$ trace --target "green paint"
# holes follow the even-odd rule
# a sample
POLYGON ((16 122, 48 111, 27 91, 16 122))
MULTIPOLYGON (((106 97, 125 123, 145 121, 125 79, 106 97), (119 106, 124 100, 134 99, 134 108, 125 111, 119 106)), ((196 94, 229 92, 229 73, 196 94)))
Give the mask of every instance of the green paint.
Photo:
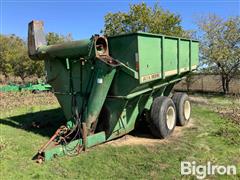
MULTIPOLYGON (((105 47, 107 52, 105 56, 100 55, 98 49, 101 48, 101 53, 104 52, 104 46, 101 47, 97 42, 98 36, 93 37, 88 40, 69 42, 61 44, 49 46, 43 46, 38 48, 34 57, 45 58, 45 62, 48 78, 48 80, 54 89, 57 98, 64 112, 66 119, 69 120, 67 124, 69 128, 74 127, 73 117, 78 113, 81 114, 81 122, 85 122, 87 126, 86 148, 123 135, 133 130, 138 116, 143 112, 144 108, 149 109, 154 98, 161 95, 169 95, 173 85, 182 79, 192 69, 188 66, 197 65, 198 61, 198 41, 190 40, 180 38, 146 33, 132 33, 108 38, 105 47), (120 63, 116 66, 108 61, 111 57, 120 63)), ((60 146, 45 153, 45 156, 52 157, 54 153, 63 154, 64 147, 60 146)), ((74 147, 78 141, 82 143, 82 139, 71 142, 68 146, 74 147)))
MULTIPOLYGON (((138 36, 138 41, 139 47, 138 45, 139 57, 139 67, 140 67, 139 71, 139 75, 140 77, 153 74, 156 74, 160 73, 161 70, 161 38, 155 37, 151 37, 151 38, 144 36, 138 36), (156 51, 156 49, 160 50, 160 51, 156 51)), ((161 74, 160 76, 155 79, 159 79, 161 78, 161 74)))
POLYGON ((115 74, 116 70, 111 68, 105 64, 100 61, 97 61, 97 65, 96 66, 97 72, 95 77, 93 81, 93 84, 91 90, 90 96, 88 100, 87 109, 86 107, 85 114, 86 114, 84 120, 87 124, 87 127, 89 131, 93 122, 97 121, 97 118, 101 110, 111 84, 115 74))
POLYGON ((189 67, 189 41, 180 41, 180 48, 181 46, 180 51, 180 59, 181 59, 183 60, 179 61, 180 65, 179 64, 180 69, 185 68, 187 71, 189 67))
POLYGON ((87 138, 87 142, 85 143, 87 143, 87 147, 91 147, 96 145, 99 144, 100 144, 106 141, 106 137, 105 132, 101 132, 91 135, 90 134, 87 138))
POLYGON ((74 148, 78 145, 82 145, 82 139, 77 139, 79 140, 76 140, 72 142, 71 142, 67 145, 59 145, 50 149, 45 150, 44 155, 45 161, 52 159, 54 157, 60 156, 73 154, 77 152, 73 152, 75 151, 71 149, 76 149, 74 148))
POLYGON ((19 85, 11 84, 3 86, 0 87, 0 92, 17 92, 21 90, 19 85))
POLYGON ((144 33, 137 32, 139 33, 133 33, 111 37, 109 37, 110 54, 117 59, 127 66, 131 68, 138 73, 139 77, 138 78, 140 83, 144 83, 174 75, 179 75, 184 72, 190 72, 192 67, 198 64, 198 41, 192 40, 176 37, 160 35, 156 34, 144 33), (126 49, 131 49, 131 51, 126 51, 126 49))
POLYGON ((35 84, 29 83, 25 85, 24 85, 8 84, 10 85, 2 86, 0 88, 0 92, 11 92, 28 91, 33 91, 31 92, 38 91, 49 91, 53 88, 48 84, 43 83, 35 84))
POLYGON ((48 84, 43 84, 45 83, 38 84, 34 84, 31 83, 21 86, 20 87, 21 90, 36 91, 49 91, 53 88, 48 84))
POLYGON ((47 45, 41 46, 39 47, 37 51, 37 55, 39 59, 44 59, 49 55, 54 57, 55 58, 71 58, 86 57, 88 54, 89 49, 90 45, 92 42, 91 38, 89 39, 77 41, 67 42, 60 44, 45 46, 47 45))
MULTIPOLYGON (((49 149, 45 150, 44 155, 44 157, 46 161, 58 156, 69 155, 71 156, 72 155, 76 154, 76 147, 78 146, 82 146, 83 141, 81 140, 83 139, 77 139, 79 140, 75 140, 66 145, 59 145, 55 147, 53 147, 49 149)), ((102 143, 106 141, 105 133, 104 132, 100 132, 95 134, 87 136, 87 147, 91 147, 102 143)))

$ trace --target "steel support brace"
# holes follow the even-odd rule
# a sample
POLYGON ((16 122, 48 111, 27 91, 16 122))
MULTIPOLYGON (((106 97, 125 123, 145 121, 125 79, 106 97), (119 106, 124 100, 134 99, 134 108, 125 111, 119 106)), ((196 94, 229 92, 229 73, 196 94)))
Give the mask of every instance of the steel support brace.
MULTIPOLYGON (((88 102, 87 107, 84 113, 84 120, 86 123, 88 134, 90 133, 89 131, 94 124, 97 124, 97 118, 101 110, 107 95, 109 89, 113 79, 116 72, 116 69, 115 69, 108 65, 102 62, 98 62, 96 77, 95 76, 94 81, 88 102)), ((93 131, 95 130, 93 129, 92 129, 93 131)))
MULTIPOLYGON (((79 153, 79 151, 83 144, 83 140, 82 139, 79 139, 75 140, 66 145, 59 145, 50 149, 48 149, 43 152, 44 158, 45 162, 46 161, 58 156, 70 155, 75 155, 79 153)), ((86 141, 86 147, 88 148, 102 143, 106 141, 106 136, 104 131, 91 135, 87 136, 86 141)))

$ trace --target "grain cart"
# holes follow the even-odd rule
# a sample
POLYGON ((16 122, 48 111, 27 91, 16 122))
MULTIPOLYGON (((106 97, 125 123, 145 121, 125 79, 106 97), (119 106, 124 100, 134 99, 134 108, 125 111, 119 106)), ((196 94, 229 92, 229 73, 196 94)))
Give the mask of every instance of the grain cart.
POLYGON ((190 102, 186 94, 177 93, 171 96, 171 91, 174 85, 181 80, 191 71, 195 70, 198 63, 198 41, 156 34, 144 33, 140 32, 125 34, 109 37, 95 35, 88 39, 78 41, 66 42, 54 45, 47 45, 43 29, 43 21, 33 21, 29 23, 28 40, 28 52, 31 59, 36 60, 44 60, 47 73, 47 81, 52 87, 66 118, 66 124, 60 127, 45 145, 42 146, 35 157, 39 162, 50 159, 55 156, 70 155, 76 154, 92 146, 108 141, 126 134, 134 129, 136 121, 143 112, 148 112, 150 117, 148 121, 149 126, 153 134, 160 138, 167 138, 173 131, 176 124, 184 125, 189 121, 191 110, 190 102))

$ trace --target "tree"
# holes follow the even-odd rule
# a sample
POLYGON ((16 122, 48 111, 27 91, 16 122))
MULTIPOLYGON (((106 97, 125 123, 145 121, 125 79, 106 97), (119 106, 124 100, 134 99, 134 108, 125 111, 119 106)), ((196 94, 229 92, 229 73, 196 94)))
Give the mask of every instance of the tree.
POLYGON ((183 30, 181 24, 181 20, 180 16, 170 12, 166 11, 159 7, 158 3, 155 4, 153 8, 148 6, 144 3, 130 5, 130 9, 128 13, 121 12, 113 13, 108 13, 105 17, 105 25, 103 30, 104 34, 109 36, 113 35, 117 35, 123 33, 135 32, 139 31, 153 33, 159 33, 167 35, 186 37, 191 37, 194 32, 183 30))
POLYGON ((198 21, 198 25, 201 31, 202 36, 201 37, 201 48, 200 46, 202 63, 206 70, 206 68, 211 72, 218 73, 221 77, 222 88, 224 93, 225 94, 229 92, 229 83, 240 71, 240 16, 229 18, 225 20, 215 15, 210 15, 202 18, 198 21))
POLYGON ((14 73, 14 60, 18 58, 18 57, 21 52, 21 47, 23 42, 22 39, 21 39, 13 34, 9 36, 6 36, 0 35, 0 47, 1 45, 0 52, 0 72, 7 78, 14 73))
POLYGON ((45 74, 44 65, 44 61, 32 61, 30 68, 32 72, 30 73, 33 74, 38 78, 42 78, 45 74))
MULTIPOLYGON (((44 74, 44 62, 42 61, 32 61, 28 56, 27 49, 27 45, 25 41, 19 37, 13 34, 13 35, 6 36, 8 35, 0 35, 0 73, 2 73, 5 77, 5 79, 8 79, 8 77, 13 75, 21 78, 24 83, 25 78, 31 76, 36 76, 40 78, 45 75, 44 74)), ((72 39, 71 34, 70 34, 66 36, 60 35, 56 33, 48 33, 47 37, 46 37, 48 45, 50 45, 63 42, 68 41, 72 39)))
POLYGON ((185 82, 187 90, 188 93, 190 90, 191 85, 194 83, 194 75, 191 71, 186 77, 185 82))
POLYGON ((29 76, 34 75, 34 73, 31 69, 31 64, 33 63, 28 56, 27 51, 28 50, 24 47, 24 43, 22 48, 21 46, 21 49, 19 49, 19 53, 16 59, 14 59, 13 64, 13 68, 14 74, 15 76, 19 76, 22 80, 23 84, 25 82, 25 78, 29 76))
POLYGON ((0 52, 0 65, 1 71, 0 71, 4 76, 7 81, 8 77, 14 75, 14 76, 18 76, 22 79, 23 83, 25 79, 28 76, 33 76, 37 75, 39 77, 43 75, 43 63, 41 62, 35 62, 33 61, 28 57, 27 50, 26 42, 19 37, 15 35, 6 36, 4 35, 0 35, 1 40, 0 43, 1 47, 0 52))
POLYGON ((58 34, 53 32, 50 32, 46 35, 47 45, 51 45, 59 43, 62 43, 67 41, 71 41, 73 39, 71 34, 70 33, 66 36, 58 34))

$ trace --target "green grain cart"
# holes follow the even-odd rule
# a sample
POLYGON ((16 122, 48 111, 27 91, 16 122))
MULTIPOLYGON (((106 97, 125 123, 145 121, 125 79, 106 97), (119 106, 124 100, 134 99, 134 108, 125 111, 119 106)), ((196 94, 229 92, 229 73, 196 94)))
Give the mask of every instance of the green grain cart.
POLYGON ((47 73, 48 82, 53 88, 56 96, 62 108, 66 118, 66 124, 60 127, 45 145, 40 149, 35 157, 40 162, 51 159, 56 156, 77 154, 85 149, 127 134, 135 128, 135 124, 143 114, 148 117, 147 121, 153 135, 160 138, 166 138, 172 133, 176 125, 184 125, 189 121, 191 113, 191 106, 187 95, 182 93, 171 94, 172 87, 180 81, 190 72, 196 69, 198 62, 198 53, 199 45, 198 41, 156 34, 138 32, 109 37, 94 35, 89 39, 69 42, 53 45, 46 45, 46 41, 43 29, 43 21, 33 21, 29 23, 28 40, 28 50, 30 58, 34 60, 44 60, 47 73))

